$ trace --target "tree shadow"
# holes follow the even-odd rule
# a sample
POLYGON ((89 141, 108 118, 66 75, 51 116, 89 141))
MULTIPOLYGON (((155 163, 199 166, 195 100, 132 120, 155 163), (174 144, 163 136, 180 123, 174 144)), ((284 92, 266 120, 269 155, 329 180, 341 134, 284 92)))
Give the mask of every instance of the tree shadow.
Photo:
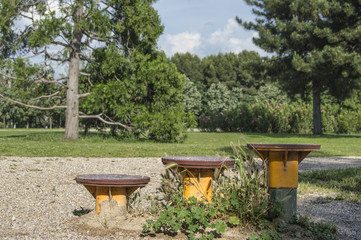
POLYGON ((361 138, 361 135, 359 134, 325 134, 321 135, 305 134, 299 134, 279 133, 280 134, 272 133, 255 133, 249 132, 251 133, 243 133, 248 137, 252 137, 257 138, 261 137, 266 138, 277 138, 281 139, 288 138, 286 139, 295 138, 308 138, 312 139, 323 138, 331 139, 350 138, 361 138))
POLYGON ((354 168, 341 169, 321 170, 315 170, 311 171, 303 172, 299 174, 299 183, 306 183, 314 185, 318 187, 333 189, 339 190, 345 193, 349 193, 352 192, 356 194, 361 194, 361 167, 354 168))

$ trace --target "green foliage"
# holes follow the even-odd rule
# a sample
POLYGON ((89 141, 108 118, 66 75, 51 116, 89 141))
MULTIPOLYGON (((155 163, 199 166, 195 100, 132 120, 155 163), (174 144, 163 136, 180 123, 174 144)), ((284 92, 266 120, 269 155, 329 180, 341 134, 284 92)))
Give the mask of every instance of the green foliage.
POLYGON ((184 99, 183 97, 183 102, 185 106, 186 111, 190 113, 192 113, 197 116, 199 115, 202 109, 202 96, 193 82, 192 82, 187 78, 186 80, 185 87, 183 91, 184 99))
POLYGON ((179 231, 185 233, 189 239, 213 239, 217 233, 218 235, 226 231, 226 224, 221 221, 214 222, 216 215, 216 211, 212 205, 199 202, 196 198, 192 197, 187 200, 176 197, 173 197, 172 202, 177 204, 174 206, 169 206, 161 212, 159 218, 156 220, 147 220, 147 225, 143 225, 143 231, 147 232, 150 230, 166 233, 170 235, 175 235, 179 231))
POLYGON ((87 130, 91 125, 101 128, 105 122, 112 123, 111 132, 115 136, 118 130, 124 136, 147 136, 153 140, 175 142, 184 140, 184 129, 193 126, 193 115, 184 113, 182 94, 184 86, 183 77, 162 53, 156 51, 157 40, 163 31, 159 15, 152 5, 155 0, 125 1, 118 0, 101 2, 93 0, 87 1, 77 0, 48 2, 44 0, 36 1, 19 0, 10 2, 1 0, 0 9, 1 14, 0 35, 1 48, 0 59, 1 80, 13 82, 6 93, 8 97, 16 96, 16 99, 29 105, 59 108, 66 108, 66 101, 74 99, 74 108, 67 107, 66 135, 65 139, 78 139, 77 127, 78 121, 78 116, 86 118, 84 122, 87 130), (93 118, 101 120, 99 116, 104 117, 102 123, 88 119, 93 118), (80 105, 80 114, 78 114, 78 99, 84 100, 80 105), (83 76, 79 84, 78 79, 81 74, 83 76), (69 72, 65 72, 67 63, 69 72), (57 99, 52 102, 46 99, 57 99), (83 68, 80 73, 79 64, 83 68))
POLYGON ((184 76, 178 73, 174 65, 168 61, 163 53, 158 53, 153 55, 144 55, 135 51, 126 60, 124 56, 120 54, 116 54, 116 48, 101 49, 96 52, 95 58, 102 64, 88 70, 97 74, 98 79, 91 91, 95 93, 82 101, 82 107, 86 109, 86 113, 96 112, 103 113, 111 119, 133 127, 133 130, 128 130, 120 129, 124 133, 133 135, 137 137, 146 136, 147 138, 162 142, 180 142, 184 140, 186 128, 194 126, 194 120, 192 114, 186 114, 183 102, 183 90, 185 83, 184 76))
MULTIPOLYGON (((212 131, 219 129, 229 132, 235 132, 239 131, 246 132, 277 133, 296 133, 307 134, 311 133, 313 129, 312 120, 312 107, 308 104, 302 101, 281 103, 273 101, 261 101, 251 104, 241 103, 232 107, 224 112, 211 112, 206 115, 199 116, 199 127, 205 130, 212 131)), ((340 104, 333 102, 323 104, 321 108, 323 124, 323 131, 327 133, 358 133, 361 129, 361 112, 358 110, 361 109, 361 103, 354 97, 340 104)))
POLYGON ((214 191, 213 201, 217 210, 228 218, 228 222, 233 225, 237 225, 241 223, 245 225, 249 224, 261 227, 263 228, 266 223, 265 218, 269 209, 268 202, 267 183, 266 178, 267 174, 265 170, 265 164, 261 165, 250 155, 246 153, 240 145, 232 145, 236 159, 236 163, 234 169, 228 171, 231 173, 228 175, 222 175, 217 179, 214 191))
POLYGON ((225 85, 221 83, 216 83, 218 84, 212 84, 208 90, 207 91, 205 97, 207 104, 206 108, 207 112, 216 113, 220 113, 224 112, 228 110, 231 96, 231 93, 225 85))
POLYGON ((290 102, 290 100, 287 95, 287 94, 283 92, 280 88, 277 83, 267 83, 259 88, 255 97, 256 101, 265 103, 267 102, 271 102, 288 103, 290 102))
MULTIPOLYGON (((313 222, 307 217, 299 215, 298 215, 293 219, 292 223, 300 226, 305 230, 303 233, 304 236, 308 237, 312 236, 313 239, 318 240, 329 240, 336 239, 335 235, 337 231, 336 227, 332 225, 321 223, 317 223, 313 222)), ((301 233, 300 232, 298 233, 300 238, 302 237, 301 233)))
MULTIPOLYGON (((351 94, 354 89, 360 89, 361 65, 361 55, 359 50, 361 46, 360 9, 360 3, 356 1, 349 2, 340 0, 320 1, 307 0, 283 1, 247 0, 248 4, 254 7, 253 12, 257 17, 254 22, 243 22, 240 18, 236 19, 247 29, 257 31, 259 35, 254 40, 255 44, 268 52, 277 54, 271 60, 268 73, 278 79, 283 87, 292 95, 299 93, 304 96, 312 92, 314 109, 314 134, 322 134, 321 123, 320 97, 322 93, 326 92, 342 100, 351 94)), ((348 120, 344 119, 343 124, 348 120)))
POLYGON ((214 55, 209 56, 202 59, 195 55, 191 55, 190 53, 181 54, 177 53, 170 60, 176 65, 178 70, 190 79, 198 89, 198 90, 202 95, 204 104, 208 101, 205 94, 212 85, 222 83, 229 90, 236 88, 241 88, 246 95, 249 96, 255 95, 258 88, 264 84, 264 82, 267 78, 266 73, 268 62, 261 58, 258 53, 251 51, 243 51, 238 54, 230 53, 214 55))
POLYGON ((254 104, 240 104, 223 113, 212 113, 207 116, 203 116, 199 121, 200 128, 214 130, 218 128, 224 131, 229 131, 233 132, 240 131, 244 132, 283 133, 307 133, 311 132, 312 126, 312 115, 310 106, 304 103, 300 102, 297 104, 283 104, 279 103, 273 102, 258 102, 254 104))

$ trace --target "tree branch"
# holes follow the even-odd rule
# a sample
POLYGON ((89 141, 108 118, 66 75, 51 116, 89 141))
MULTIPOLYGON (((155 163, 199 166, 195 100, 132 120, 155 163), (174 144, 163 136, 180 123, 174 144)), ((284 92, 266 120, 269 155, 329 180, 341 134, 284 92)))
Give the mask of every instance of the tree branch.
POLYGON ((51 44, 59 45, 69 48, 71 48, 71 46, 65 43, 58 41, 52 41, 51 44))
POLYGON ((87 57, 83 55, 80 55, 80 59, 84 61, 86 61, 93 64, 100 65, 100 63, 98 63, 87 57))
POLYGON ((49 80, 43 79, 45 78, 37 79, 36 78, 35 83, 41 83, 39 82, 50 83, 55 83, 61 85, 66 88, 67 88, 69 87, 65 84, 59 81, 62 80, 66 79, 69 77, 64 77, 62 78, 56 79, 51 81, 49 80))
POLYGON ((80 71, 80 75, 87 76, 88 78, 88 82, 92 88, 94 86, 91 81, 90 78, 91 75, 87 73, 81 72, 80 71))
POLYGON ((7 75, 1 72, 0 73, 0 74, 7 78, 13 79, 15 80, 19 80, 21 79, 11 76, 7 75))
POLYGON ((109 121, 106 120, 101 117, 103 114, 103 113, 96 115, 87 115, 83 113, 80 113, 79 118, 90 119, 97 119, 106 124, 111 125, 117 125, 122 127, 128 130, 129 131, 134 129, 135 128, 126 125, 119 122, 109 121))
POLYGON ((38 100, 42 98, 49 98, 54 96, 60 93, 60 91, 58 91, 54 93, 53 94, 40 96, 36 98, 30 99, 33 100, 38 100))
POLYGON ((41 107, 33 105, 26 104, 18 101, 16 100, 11 99, 5 96, 0 93, 0 97, 11 102, 27 107, 36 109, 40 110, 44 110, 61 109, 65 109, 68 107, 66 106, 59 106, 45 107, 41 107))
POLYGON ((78 98, 82 98, 87 97, 87 96, 93 94, 91 93, 86 93, 82 94, 78 94, 78 98))

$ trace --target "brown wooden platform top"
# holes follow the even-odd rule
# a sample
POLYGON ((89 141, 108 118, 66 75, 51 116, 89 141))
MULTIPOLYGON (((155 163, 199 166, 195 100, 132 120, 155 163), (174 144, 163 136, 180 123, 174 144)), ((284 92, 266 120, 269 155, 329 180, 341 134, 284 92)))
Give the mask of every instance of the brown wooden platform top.
POLYGON ((150 178, 146 176, 133 175, 115 174, 88 174, 84 175, 78 175, 75 179, 77 183, 90 186, 119 187, 124 187, 143 186, 147 184, 150 180, 150 178))
POLYGON ((315 144, 271 144, 255 143, 251 143, 246 145, 248 146, 247 147, 252 150, 263 151, 315 151, 320 149, 321 145, 315 144))
POLYGON ((167 157, 163 157, 162 160, 163 164, 177 163, 179 167, 190 168, 220 168, 224 166, 230 167, 234 165, 235 161, 234 159, 226 158, 222 157, 202 156, 169 156, 167 157))

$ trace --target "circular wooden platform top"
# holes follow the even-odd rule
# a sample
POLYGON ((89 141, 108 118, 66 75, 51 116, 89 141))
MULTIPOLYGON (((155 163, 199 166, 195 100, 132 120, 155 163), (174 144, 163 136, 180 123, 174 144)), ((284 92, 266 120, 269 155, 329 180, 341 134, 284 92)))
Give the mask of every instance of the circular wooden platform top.
POLYGON ((263 151, 315 151, 320 149, 321 145, 313 144, 273 144, 253 143, 249 143, 251 144, 247 144, 247 147, 252 150, 263 151))
POLYGON ((235 161, 234 159, 220 157, 202 156, 169 156, 167 157, 163 157, 162 160, 163 164, 177 163, 179 167, 190 168, 209 168, 207 169, 218 168, 225 166, 230 167, 234 165, 235 161))
POLYGON ((143 186, 147 184, 150 180, 150 178, 146 176, 133 175, 115 174, 88 174, 84 175, 78 175, 75 179, 77 183, 90 186, 95 186, 122 187, 143 186))

